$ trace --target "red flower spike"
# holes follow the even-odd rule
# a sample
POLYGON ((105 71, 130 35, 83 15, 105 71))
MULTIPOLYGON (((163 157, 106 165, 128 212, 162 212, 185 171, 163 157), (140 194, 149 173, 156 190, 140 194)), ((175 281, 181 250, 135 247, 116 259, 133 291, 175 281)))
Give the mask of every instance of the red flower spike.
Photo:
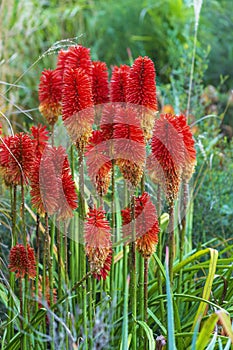
POLYGON ((104 105, 101 116, 100 127, 103 133, 105 140, 111 140, 115 137, 113 135, 115 122, 116 110, 117 112, 118 105, 114 103, 109 103, 104 105))
POLYGON ((66 61, 67 63, 68 54, 69 56, 69 51, 67 50, 61 50, 58 52, 57 61, 57 65, 56 69, 59 73, 62 81, 63 81, 63 77, 65 68, 67 64, 66 61))
POLYGON ((64 220, 73 217, 73 211, 77 206, 77 196, 74 182, 72 178, 68 160, 64 147, 54 147, 48 146, 44 151, 42 158, 38 158, 33 168, 31 180, 31 194, 33 207, 37 209, 38 213, 43 214, 46 212, 51 215, 57 212, 57 220, 64 220))
POLYGON ((108 75, 108 70, 107 66, 105 62, 95 61, 93 62, 92 63, 92 90, 94 105, 103 104, 109 102, 109 96, 108 75))
POLYGON ((59 71, 55 70, 47 70, 45 69, 41 75, 39 87, 39 100, 40 102, 39 109, 41 113, 46 119, 50 125, 54 125, 57 121, 58 117, 61 113, 61 109, 62 87, 62 79, 59 71))
POLYGON ((187 121, 185 115, 180 115, 176 117, 177 119, 178 124, 180 127, 182 131, 184 146, 185 160, 182 173, 182 179, 187 182, 189 181, 193 174, 196 163, 196 151, 194 145, 194 141, 192 133, 190 127, 187 123, 187 121))
POLYGON ((82 46, 80 45, 76 45, 78 46, 71 46, 69 47, 67 52, 64 56, 63 62, 64 66, 64 74, 66 70, 67 69, 71 69, 75 70, 77 68, 81 68, 90 79, 92 76, 92 62, 90 56, 90 49, 82 46))
POLYGON ((34 149, 32 141, 28 134, 20 133, 13 136, 3 138, 0 147, 0 165, 3 170, 5 178, 9 181, 9 184, 16 184, 16 185, 21 183, 21 175, 23 179, 23 182, 27 184, 30 174, 31 170, 34 160, 34 149))
POLYGON ((111 236, 111 229, 108 221, 106 220, 105 213, 101 208, 97 209, 95 206, 93 209, 89 209, 87 220, 84 225, 85 239, 85 248, 86 254, 90 263, 91 269, 93 272, 94 277, 100 279, 101 277, 105 279, 109 270, 110 270, 112 249, 111 236))
POLYGON ((145 143, 142 128, 141 130, 140 124, 135 114, 135 110, 130 108, 125 109, 119 107, 117 110, 117 114, 115 119, 114 132, 114 150, 115 158, 124 178, 130 182, 133 187, 137 186, 140 181, 142 176, 145 163, 146 152, 145 151, 145 143))
POLYGON ((32 126, 31 129, 32 139, 32 143, 33 143, 36 155, 36 157, 40 157, 41 156, 49 138, 49 132, 46 128, 46 126, 42 126, 42 124, 40 124, 36 127, 37 126, 32 126))
POLYGON ((32 206, 36 209, 38 213, 44 215, 46 211, 50 215, 54 214, 57 210, 59 197, 59 188, 57 176, 54 164, 54 153, 52 147, 48 146, 45 151, 42 157, 38 157, 35 162, 32 169, 31 176, 31 191, 30 191, 32 206))
POLYGON ((114 102, 126 102, 126 92, 128 84, 129 75, 130 69, 130 67, 126 65, 122 65, 119 67, 115 66, 113 67, 112 76, 110 83, 110 91, 111 101, 114 102))
POLYGON ((94 114, 92 92, 92 87, 91 82, 89 78, 82 69, 78 68, 76 69, 66 69, 64 74, 63 83, 63 95, 62 99, 63 119, 64 123, 71 138, 76 145, 77 149, 82 153, 87 143, 92 131, 92 125, 94 121, 94 114))
POLYGON ((182 130, 179 125, 177 118, 173 115, 165 114, 167 115, 161 115, 159 119, 156 120, 155 125, 151 146, 152 146, 152 154, 154 158, 160 165, 163 170, 164 174, 164 182, 166 189, 166 194, 170 204, 174 201, 178 193, 181 176, 181 172, 184 165, 185 157, 185 148, 183 138, 182 130))
POLYGON ((21 244, 17 244, 17 245, 11 248, 9 258, 9 266, 8 266, 11 272, 16 272, 16 277, 24 278, 26 274, 28 277, 32 279, 36 277, 36 264, 34 251, 33 247, 32 249, 28 243, 26 249, 25 246, 21 244))
POLYGON ((94 273, 93 274, 94 277, 99 280, 100 280, 102 277, 104 281, 106 279, 111 268, 112 258, 112 251, 111 249, 105 261, 104 262, 103 266, 98 272, 94 273))
POLYGON ((102 131, 98 130, 92 132, 92 136, 89 140, 89 144, 87 148, 87 152, 85 154, 87 165, 88 170, 88 174, 92 181, 95 185, 96 189, 100 196, 102 196, 106 194, 110 185, 111 177, 112 164, 111 160, 109 156, 110 151, 109 150, 109 142, 106 142, 102 131))
POLYGON ((151 59, 146 56, 141 58, 141 56, 134 60, 133 67, 131 67, 127 89, 127 102, 138 105, 141 105, 153 111, 157 111, 156 91, 155 78, 155 70, 154 65, 151 59))
MULTIPOLYGON (((135 198, 135 214, 136 236, 136 246, 139 252, 145 258, 150 257, 155 251, 158 240, 159 226, 157 216, 156 209, 150 198, 148 193, 144 192, 142 196, 135 198)), ((126 209, 122 210, 123 228, 123 232, 125 237, 129 236, 129 232, 131 232, 131 222, 132 220, 130 207, 126 209)))
POLYGON ((164 185, 164 172, 161 166, 157 160, 156 160, 152 154, 151 154, 147 157, 146 162, 146 169, 150 177, 155 184, 164 185))
POLYGON ((144 132, 145 139, 148 140, 151 138, 154 124, 155 115, 154 115, 157 110, 156 91, 155 74, 155 70, 154 65, 151 59, 146 56, 142 58, 140 55, 134 62, 131 68, 128 81, 126 98, 127 102, 135 105, 139 105, 145 107, 142 110, 138 109, 139 114, 142 128, 144 132))
POLYGON ((77 201, 78 201, 75 184, 72 178, 71 172, 67 156, 66 156, 64 160, 63 166, 62 169, 62 177, 61 181, 62 183, 62 187, 60 193, 58 212, 57 220, 64 220, 73 217, 73 212, 77 207, 77 201))

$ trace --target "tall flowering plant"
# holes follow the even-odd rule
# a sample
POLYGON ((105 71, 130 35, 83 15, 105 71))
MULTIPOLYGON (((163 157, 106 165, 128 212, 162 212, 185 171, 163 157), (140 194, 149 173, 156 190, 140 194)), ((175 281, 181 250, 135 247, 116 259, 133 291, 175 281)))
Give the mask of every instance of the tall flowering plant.
MULTIPOLYGON (((55 69, 45 69, 41 74, 38 91, 39 95, 39 109, 51 131, 51 141, 47 128, 41 124, 32 127, 30 133, 20 133, 3 137, 0 126, 0 169, 5 183, 15 190, 12 199, 12 230, 14 238, 9 257, 9 269, 11 273, 15 272, 20 281, 25 278, 25 289, 21 292, 25 295, 29 293, 27 279, 35 279, 35 295, 41 299, 49 300, 48 306, 63 319, 57 304, 65 303, 67 324, 74 322, 75 334, 82 339, 84 349, 91 348, 92 344, 89 334, 93 334, 96 313, 103 298, 103 291, 109 296, 112 309, 115 304, 122 305, 122 297, 127 296, 129 283, 130 298, 123 303, 125 314, 131 319, 132 350, 141 346, 144 333, 136 327, 136 319, 146 323, 148 316, 148 279, 153 282, 148 270, 158 245, 159 257, 162 256, 160 240, 161 197, 154 196, 156 185, 159 193, 161 189, 165 192, 170 216, 169 234, 166 238, 170 254, 170 277, 172 281, 174 250, 174 207, 180 191, 180 185, 188 183, 194 171, 196 160, 193 136, 184 115, 159 114, 156 93, 156 73, 153 61, 148 56, 136 58, 131 67, 127 65, 113 66, 111 74, 106 63, 92 60, 90 49, 78 44, 59 51, 55 69), (24 193, 26 186, 30 186, 31 205, 36 214, 36 259, 32 247, 33 241, 25 224, 24 193), (54 131, 62 122, 72 142, 70 153, 57 143, 54 131), (22 237, 16 235, 16 188, 21 185, 22 237), (119 275, 122 270, 122 294, 116 287, 119 275), (57 283, 57 301, 53 294, 55 283, 57 283), (96 191, 89 192, 90 179, 96 191), (66 299, 75 291, 69 304, 66 299), (119 195, 117 190, 123 190, 124 196, 119 195), (151 178, 147 184, 147 173, 151 178)), ((51 313, 51 323, 44 317, 42 328, 54 339, 55 315, 51 313)), ((26 303, 22 310, 23 322, 29 320, 29 308, 26 303)), ((29 344, 27 337, 23 336, 22 348, 26 349, 29 344)), ((15 331, 9 326, 8 342, 15 331)), ((66 345, 71 343, 67 332, 66 345)), ((10 311, 9 318, 13 323, 13 315, 10 311)), ((159 268, 155 268, 156 274, 160 274, 159 268)), ((22 323, 22 331, 28 325, 22 323)), ((12 278, 11 287, 15 284, 12 278)), ((50 346, 54 349, 52 340, 50 346)))

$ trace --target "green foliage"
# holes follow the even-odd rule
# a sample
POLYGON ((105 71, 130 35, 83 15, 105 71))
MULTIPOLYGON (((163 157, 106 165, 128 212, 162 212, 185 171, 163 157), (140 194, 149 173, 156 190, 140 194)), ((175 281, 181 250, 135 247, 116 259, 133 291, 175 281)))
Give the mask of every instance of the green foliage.
MULTIPOLYGON (((233 190, 232 177, 233 167, 232 160, 233 144, 224 139, 218 142, 218 144, 207 154, 203 154, 199 153, 199 158, 196 174, 199 174, 199 170, 202 172, 197 184, 197 190, 194 201, 194 222, 193 220, 194 243, 200 242, 200 239, 208 240, 212 238, 218 238, 220 242, 227 241, 232 239, 232 232, 231 223, 233 219, 232 202, 233 204, 233 190)), ((199 144, 207 147, 211 139, 210 131, 199 138, 199 144)), ((213 131, 210 125, 209 129, 213 131)))

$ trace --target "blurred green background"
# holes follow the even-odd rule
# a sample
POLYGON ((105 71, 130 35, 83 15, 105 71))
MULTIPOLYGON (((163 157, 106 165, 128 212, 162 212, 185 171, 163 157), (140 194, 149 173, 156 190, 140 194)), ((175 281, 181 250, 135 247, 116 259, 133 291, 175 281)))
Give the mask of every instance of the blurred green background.
MULTIPOLYGON (((92 58, 106 61, 110 69, 112 65, 124 63, 130 64, 138 55, 148 55, 154 60, 156 69, 158 92, 161 108, 169 104, 174 106, 176 112, 186 111, 188 90, 193 50, 195 21, 193 1, 189 0, 117 0, 77 1, 65 0, 2 0, 0 4, 0 109, 18 130, 27 130, 31 123, 45 122, 38 112, 38 101, 37 90, 41 71, 45 68, 54 68, 56 63, 56 54, 60 48, 70 43, 63 39, 75 38, 71 41, 91 48, 92 58), (59 44, 53 45, 60 40, 59 44), (13 84, 18 86, 6 85, 13 84)), ((231 90, 233 83, 232 67, 233 57, 233 44, 232 39, 233 23, 232 0, 204 0, 202 5, 198 30, 191 107, 191 123, 197 123, 194 130, 197 143, 198 165, 194 181, 196 187, 194 207, 193 232, 197 243, 203 232, 207 240, 218 235, 225 239, 232 235, 231 226, 233 217, 232 178, 232 149, 231 134, 233 126, 233 101, 231 90), (226 133, 229 143, 218 135, 225 130, 222 125, 231 126, 226 133), (201 119, 205 114, 215 114, 213 118, 201 119), (216 139, 210 149, 208 146, 216 139)))

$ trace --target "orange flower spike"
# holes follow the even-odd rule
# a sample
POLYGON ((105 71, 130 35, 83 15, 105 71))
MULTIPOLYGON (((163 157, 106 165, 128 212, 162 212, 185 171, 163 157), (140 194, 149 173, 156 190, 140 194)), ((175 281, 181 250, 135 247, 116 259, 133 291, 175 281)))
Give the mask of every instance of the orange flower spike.
POLYGON ((130 70, 128 82, 126 92, 126 101, 131 104, 136 105, 142 106, 144 108, 138 108, 138 114, 144 134, 146 141, 148 141, 152 136, 152 132, 154 124, 155 116, 155 112, 157 111, 156 88, 156 84, 155 79, 156 77, 154 65, 151 59, 146 56, 142 58, 140 55, 134 62, 130 70))
MULTIPOLYGON (((62 169, 61 180, 62 186, 60 189, 60 197, 58 203, 59 203, 58 208, 58 214, 57 219, 60 220, 64 220, 73 217, 73 212, 77 207, 78 198, 77 196, 75 184, 72 177, 70 167, 67 156, 65 156, 65 157, 62 169)), ((57 152, 59 149, 58 147, 57 152)))
POLYGON ((108 190, 111 180, 111 176, 112 164, 111 160, 109 156, 109 142, 105 140, 103 132, 99 130, 92 131, 92 135, 89 141, 89 145, 87 146, 87 150, 85 154, 87 165, 88 170, 88 174, 92 181, 95 185, 96 189, 100 196, 102 196, 106 194, 108 190))
POLYGON ((75 69, 66 69, 64 73, 63 82, 62 110, 64 123, 71 138, 74 143, 79 151, 83 152, 90 136, 92 132, 92 125, 94 121, 93 96, 92 98, 92 85, 91 81, 85 71, 80 68, 75 69))
POLYGON ((136 117, 134 109, 129 108, 118 107, 116 115, 114 129, 114 150, 115 158, 124 178, 129 181, 132 186, 136 187, 140 181, 143 174, 143 170, 145 165, 146 152, 145 151, 145 143, 144 139, 143 132, 140 126, 140 123, 136 117))
POLYGON ((24 133, 20 133, 13 136, 5 137, 2 140, 0 144, 0 165, 2 168, 5 177, 10 184, 16 184, 16 185, 21 183, 21 175, 24 183, 27 184, 30 177, 31 170, 34 160, 34 149, 32 141, 29 135, 24 133))
POLYGON ((175 116, 173 115, 166 114, 160 116, 160 118, 156 120, 151 144, 152 148, 152 154, 155 161, 159 163, 164 173, 164 179, 162 184, 166 190, 166 195, 169 202, 171 204, 177 196, 181 179, 181 174, 185 159, 185 148, 184 144, 182 131, 175 116))
POLYGON ((29 278, 34 279, 36 276, 36 264, 34 251, 33 247, 32 249, 28 243, 26 249, 25 246, 21 244, 17 244, 17 245, 11 248, 9 258, 9 266, 8 266, 11 272, 16 272, 16 277, 24 278, 27 274, 29 278))
POLYGON ((130 68, 128 65, 121 65, 120 67, 114 66, 113 68, 112 75, 110 83, 110 89, 111 101, 114 102, 126 102, 126 91, 127 89, 129 76, 130 68))
POLYGON ((109 102, 109 95, 108 76, 108 70, 107 66, 105 62, 96 61, 92 61, 92 90, 94 105, 103 104, 109 102))
POLYGON ((61 66, 65 67, 63 73, 65 73, 66 69, 72 69, 81 68, 90 79, 92 78, 92 63, 90 55, 90 49, 82 46, 83 45, 78 45, 74 46, 70 46, 67 51, 63 52, 63 54, 60 58, 61 66))
POLYGON ((182 131, 184 146, 185 161, 184 164, 182 174, 182 179, 187 182, 190 180, 194 171, 196 163, 196 151, 194 146, 195 144, 192 133, 190 127, 187 123, 187 120, 185 116, 185 115, 180 114, 182 115, 177 116, 177 121, 182 131))
POLYGON ((107 276, 107 274, 110 269, 111 261, 112 250, 111 235, 111 229, 108 221, 105 216, 105 212, 100 208, 98 210, 95 206, 92 210, 90 207, 84 227, 85 237, 85 249, 94 277, 99 279, 102 277, 104 280, 107 276))
POLYGON ((59 71, 55 70, 45 69, 41 74, 39 88, 39 100, 40 102, 39 109, 41 113, 46 119, 49 125, 54 125, 57 121, 58 118, 61 113, 62 86, 62 79, 59 71))
MULTIPOLYGON (((157 215, 155 206, 152 202, 148 193, 144 192, 142 196, 135 198, 135 213, 136 235, 136 247, 140 254, 145 258, 149 257, 155 252, 158 241, 159 227, 157 215)), ((125 237, 127 237, 131 231, 131 220, 132 220, 130 207, 123 210, 122 209, 123 228, 123 232, 125 237)))
POLYGON ((38 157, 34 163, 32 168, 31 175, 31 189, 30 193, 32 206, 39 212, 37 213, 44 215, 46 211, 50 215, 54 214, 57 211, 59 195, 59 185, 57 176, 54 164, 54 152, 52 147, 48 146, 45 151, 42 157, 38 157))
POLYGON ((31 129, 32 139, 32 143, 33 143, 36 155, 36 157, 40 157, 41 156, 49 138, 49 132, 46 128, 46 126, 44 126, 41 124, 37 125, 39 126, 32 126, 31 129))

